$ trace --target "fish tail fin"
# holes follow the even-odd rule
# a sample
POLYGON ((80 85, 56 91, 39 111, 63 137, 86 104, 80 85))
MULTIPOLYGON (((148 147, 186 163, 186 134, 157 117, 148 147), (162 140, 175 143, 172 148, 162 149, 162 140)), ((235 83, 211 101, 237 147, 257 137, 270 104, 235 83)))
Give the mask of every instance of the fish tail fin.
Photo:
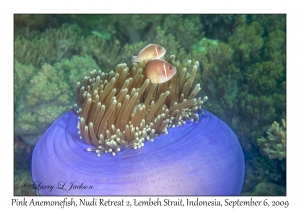
POLYGON ((132 63, 137 62, 135 60, 136 56, 131 56, 131 61, 132 63))

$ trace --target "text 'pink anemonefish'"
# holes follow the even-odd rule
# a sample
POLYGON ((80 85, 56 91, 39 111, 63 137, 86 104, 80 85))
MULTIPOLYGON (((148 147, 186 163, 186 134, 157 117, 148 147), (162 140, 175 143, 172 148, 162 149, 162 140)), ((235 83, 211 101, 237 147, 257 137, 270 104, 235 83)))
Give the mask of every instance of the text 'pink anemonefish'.
POLYGON ((148 61, 146 65, 146 74, 148 79, 150 79, 151 83, 163 83, 168 81, 175 75, 177 71, 175 66, 173 66, 167 62, 163 60, 159 59, 152 59, 148 61))
POLYGON ((141 61, 146 60, 154 58, 161 58, 165 55, 166 51, 167 50, 163 47, 156 44, 149 44, 149 45, 142 49, 138 55, 136 56, 132 56, 131 61, 132 62, 143 62, 141 61))

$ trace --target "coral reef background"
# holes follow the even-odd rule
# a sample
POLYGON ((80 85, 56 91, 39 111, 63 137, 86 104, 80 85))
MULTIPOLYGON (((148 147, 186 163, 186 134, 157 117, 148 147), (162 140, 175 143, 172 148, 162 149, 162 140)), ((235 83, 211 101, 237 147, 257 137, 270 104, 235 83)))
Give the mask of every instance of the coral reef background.
POLYGON ((54 120, 69 109, 74 103, 74 89, 77 82, 94 69, 108 72, 115 69, 116 65, 125 62, 129 65, 131 55, 137 55, 140 49, 151 43, 159 44, 167 49, 166 57, 173 55, 184 62, 191 58, 193 62, 200 61, 200 69, 195 80, 201 83, 202 95, 207 95, 209 99, 202 107, 218 116, 233 129, 241 143, 246 158, 246 175, 242 195, 286 195, 286 36, 286 15, 245 15, 157 15, 45 15, 15 14, 14 19, 14 141, 15 195, 34 195, 35 191, 25 184, 31 183, 30 170, 30 161, 32 150, 36 142, 54 120))

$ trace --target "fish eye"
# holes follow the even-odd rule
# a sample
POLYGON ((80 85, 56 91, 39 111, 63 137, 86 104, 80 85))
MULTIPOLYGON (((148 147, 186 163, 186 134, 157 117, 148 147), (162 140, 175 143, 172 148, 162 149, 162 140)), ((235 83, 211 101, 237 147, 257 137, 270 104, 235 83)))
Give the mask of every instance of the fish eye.
POLYGON ((157 49, 160 50, 163 48, 161 46, 157 46, 157 49))
POLYGON ((173 68, 173 66, 169 65, 169 70, 172 70, 173 68))

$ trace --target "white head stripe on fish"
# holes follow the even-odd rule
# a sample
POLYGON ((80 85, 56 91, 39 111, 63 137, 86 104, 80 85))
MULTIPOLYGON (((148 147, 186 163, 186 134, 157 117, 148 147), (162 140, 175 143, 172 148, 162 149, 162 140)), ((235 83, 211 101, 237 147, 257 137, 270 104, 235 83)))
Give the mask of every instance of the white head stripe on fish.
POLYGON ((158 56, 157 46, 155 46, 156 54, 158 56))
POLYGON ((166 67, 165 66, 165 62, 163 66, 164 68, 164 73, 166 78, 167 78, 166 67))

